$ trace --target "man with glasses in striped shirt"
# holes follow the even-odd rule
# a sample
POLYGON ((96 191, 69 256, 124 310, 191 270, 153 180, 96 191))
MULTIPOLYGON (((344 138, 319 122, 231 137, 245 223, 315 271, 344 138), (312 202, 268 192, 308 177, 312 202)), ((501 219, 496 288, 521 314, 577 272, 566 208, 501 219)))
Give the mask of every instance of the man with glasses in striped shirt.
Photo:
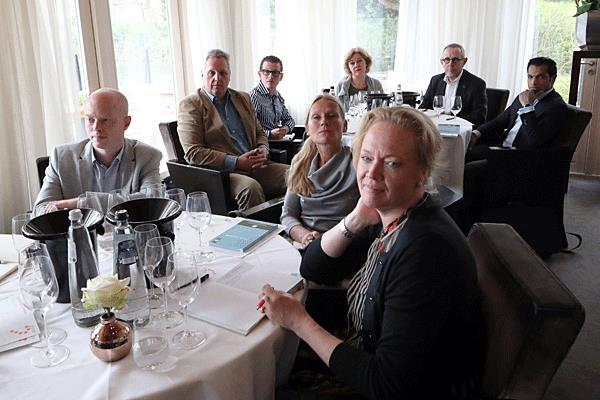
POLYGON ((285 105, 285 101, 281 95, 277 90, 277 86, 281 82, 283 75, 282 61, 277 56, 269 55, 262 59, 258 73, 260 82, 250 93, 251 100, 256 109, 257 115, 267 138, 273 140, 278 140, 288 133, 291 132, 295 125, 294 119, 290 115, 285 105))

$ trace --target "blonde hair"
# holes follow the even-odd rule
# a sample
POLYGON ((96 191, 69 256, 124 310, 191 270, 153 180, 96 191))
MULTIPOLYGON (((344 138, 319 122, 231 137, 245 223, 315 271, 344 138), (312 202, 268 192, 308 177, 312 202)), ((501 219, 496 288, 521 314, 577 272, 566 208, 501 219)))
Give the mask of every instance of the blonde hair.
POLYGON ((425 177, 429 177, 435 165, 436 158, 441 146, 441 137, 434 123, 426 116, 421 112, 409 107, 398 107, 386 108, 381 107, 370 110, 363 119, 355 137, 352 150, 353 156, 353 163, 356 169, 360 156, 360 152, 367 130, 377 122, 388 121, 415 134, 415 145, 417 153, 417 162, 419 166, 424 173, 425 177))
MULTIPOLYGON (((318 152, 316 146, 309 136, 310 132, 306 131, 307 136, 300 151, 293 157, 287 178, 287 186, 289 190, 305 197, 310 197, 315 189, 313 184, 308 178, 308 174, 310 167, 312 161, 318 152)), ((319 94, 310 104, 306 115, 305 124, 307 128, 312 107, 321 100, 334 102, 337 107, 340 119, 344 119, 345 115, 343 107, 339 101, 334 97, 328 94, 319 94)))
POLYGON ((366 50, 360 47, 354 47, 349 50, 345 53, 344 60, 344 70, 346 74, 350 76, 352 74, 348 64, 351 58, 355 54, 359 54, 365 59, 366 65, 366 73, 368 73, 372 64, 372 58, 366 50))

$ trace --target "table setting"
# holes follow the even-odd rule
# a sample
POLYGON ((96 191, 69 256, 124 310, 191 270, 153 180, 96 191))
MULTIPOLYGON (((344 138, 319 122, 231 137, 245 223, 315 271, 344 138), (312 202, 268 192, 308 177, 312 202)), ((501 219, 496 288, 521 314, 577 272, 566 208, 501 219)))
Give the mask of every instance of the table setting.
MULTIPOLYGON (((258 292, 241 296, 255 314, 256 322, 245 334, 205 320, 198 310, 208 312, 216 305, 214 299, 234 307, 233 296, 221 294, 219 287, 225 287, 236 275, 254 290, 253 280, 274 284, 282 276, 299 278, 300 255, 285 239, 277 235, 268 237, 265 242, 247 254, 230 255, 208 246, 210 240, 238 223, 239 219, 213 215, 205 209, 190 208, 190 212, 181 210, 173 221, 174 240, 132 217, 132 235, 122 239, 135 241, 144 267, 141 279, 158 285, 160 295, 153 303, 150 299, 154 293, 148 287, 146 319, 139 313, 122 328, 112 326, 124 313, 134 292, 141 292, 129 282, 141 278, 133 273, 127 277, 114 276, 111 246, 97 246, 98 275, 88 281, 82 297, 84 306, 102 309, 97 323, 89 327, 79 327, 74 323, 71 303, 57 303, 59 285, 56 276, 47 272, 53 260, 44 254, 33 257, 32 248, 24 247, 28 254, 22 256, 21 269, 28 263, 39 269, 30 275, 14 274, 0 283, 0 311, 4 317, 0 321, 0 383, 7 398, 116 398, 199 398, 218 399, 241 398, 272 398, 276 385, 287 381, 299 342, 296 336, 268 322, 256 308, 258 292), (67 336, 59 343, 44 341, 45 350, 33 348, 31 342, 40 342, 38 325, 65 331, 67 336), (57 357, 44 368, 35 367, 33 360, 39 352, 43 354, 56 353, 57 357), (4 330, 18 332, 19 341, 5 339, 4 330), (34 317, 29 308, 43 311, 45 324, 34 317), (124 329, 121 336, 113 333, 124 329), (164 317, 171 314, 176 318, 164 317)), ((12 235, 0 235, 0 249, 11 247, 12 235)), ((34 240, 28 246, 45 247, 34 240)), ((121 264, 129 262, 119 254, 121 264)), ((187 197, 187 206, 195 203, 187 197)))

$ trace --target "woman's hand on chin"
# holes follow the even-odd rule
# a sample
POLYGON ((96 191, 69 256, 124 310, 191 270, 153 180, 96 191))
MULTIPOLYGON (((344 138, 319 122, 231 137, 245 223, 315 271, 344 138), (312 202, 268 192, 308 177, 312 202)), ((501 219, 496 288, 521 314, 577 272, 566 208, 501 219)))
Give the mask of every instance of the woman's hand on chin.
POLYGON ((345 219, 345 225, 347 229, 356 234, 363 230, 366 226, 375 225, 381 222, 380 214, 377 210, 366 205, 362 200, 362 198, 360 198, 355 208, 345 219))

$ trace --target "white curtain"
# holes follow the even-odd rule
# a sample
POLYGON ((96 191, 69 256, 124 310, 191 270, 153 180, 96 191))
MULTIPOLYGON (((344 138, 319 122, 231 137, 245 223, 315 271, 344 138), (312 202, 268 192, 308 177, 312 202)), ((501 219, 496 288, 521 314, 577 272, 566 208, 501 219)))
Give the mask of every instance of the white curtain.
POLYGON ((74 52, 70 50, 71 37, 68 30, 70 25, 67 9, 68 0, 47 1, 3 1, 3 11, 0 15, 0 53, 2 57, 0 64, 0 140, 3 152, 0 162, 1 201, 0 214, 0 232, 7 233, 11 231, 10 220, 12 216, 30 209, 39 189, 35 159, 40 156, 47 155, 54 145, 73 140, 76 136, 76 125, 79 117, 78 96, 75 73, 74 52))
POLYGON ((270 2, 266 0, 206 0, 201 2, 189 0, 180 4, 186 94, 192 93, 203 85, 201 75, 207 50, 219 47, 231 55, 232 76, 230 86, 237 90, 250 91, 258 82, 258 64, 265 55, 274 54, 282 59, 284 67, 284 78, 279 88, 291 113, 298 123, 303 123, 307 105, 322 88, 334 85, 344 75, 342 57, 347 49, 356 45, 355 37, 356 17, 356 0, 288 0, 275 2, 275 38, 271 35, 270 2))
POLYGON ((253 87, 257 69, 254 65, 256 43, 258 43, 256 25, 256 0, 218 0, 188 1, 184 0, 179 7, 182 21, 182 39, 184 52, 185 94, 190 94, 203 86, 202 71, 204 67, 206 54, 209 50, 218 48, 230 54, 232 74, 230 83, 230 87, 240 90, 248 90, 253 87))
POLYGON ((321 90, 335 85, 346 74, 343 70, 343 55, 349 49, 356 46, 356 0, 289 0, 276 2, 275 8, 276 18, 276 31, 274 53, 280 57, 284 64, 284 78, 280 86, 280 90, 297 124, 303 124, 308 105, 321 90))
POLYGON ((432 75, 442 73, 443 69, 439 62, 443 47, 452 42, 458 42, 464 46, 469 60, 465 68, 485 80, 488 87, 504 88, 510 90, 510 101, 526 86, 526 64, 532 53, 534 18, 535 11, 534 0, 504 0, 492 1, 470 0, 401 0, 400 4, 395 66, 391 79, 396 83, 402 83, 405 90, 425 90, 432 75))

